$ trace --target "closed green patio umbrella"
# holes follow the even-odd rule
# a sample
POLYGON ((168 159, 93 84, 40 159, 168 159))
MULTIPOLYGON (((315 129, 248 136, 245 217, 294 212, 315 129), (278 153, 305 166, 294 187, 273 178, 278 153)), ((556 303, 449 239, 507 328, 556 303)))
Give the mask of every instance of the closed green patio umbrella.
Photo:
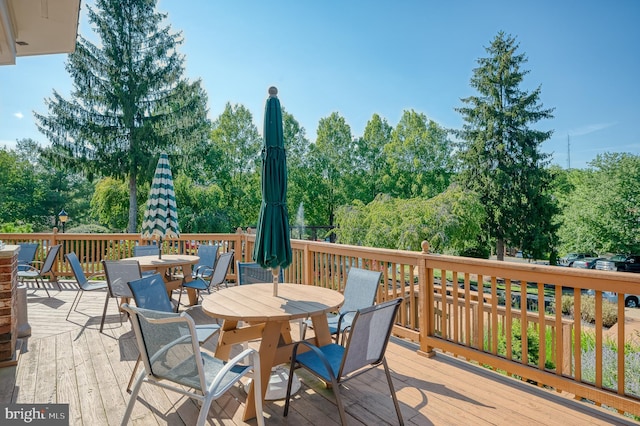
POLYGON ((180 234, 178 222, 178 218, 176 201, 172 175, 167 154, 162 153, 158 161, 146 206, 142 227, 142 238, 150 239, 155 238, 159 238, 159 258, 161 258, 162 248, 162 240, 166 238, 178 238, 180 234))
POLYGON ((289 231, 289 224, 286 197, 287 193, 287 178, 286 155, 284 147, 282 115, 276 87, 270 87, 265 109, 262 158, 262 203, 257 227, 253 258, 261 266, 272 270, 274 286, 273 296, 277 296, 277 288, 279 269, 289 266, 292 260, 292 254, 289 231))

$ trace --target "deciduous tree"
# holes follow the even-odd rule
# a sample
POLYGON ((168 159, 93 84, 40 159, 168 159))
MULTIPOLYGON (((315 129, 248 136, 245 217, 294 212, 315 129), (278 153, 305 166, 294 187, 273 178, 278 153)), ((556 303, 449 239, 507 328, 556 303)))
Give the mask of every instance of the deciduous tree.
POLYGON ((259 169, 262 140, 253 121, 252 115, 248 109, 241 104, 233 105, 227 103, 223 112, 213 123, 208 151, 204 158, 206 163, 204 184, 214 184, 221 188, 225 198, 224 203, 235 212, 232 221, 233 227, 250 225, 257 223, 261 198, 259 169))
POLYGON ((448 137, 447 131, 432 120, 427 119, 424 114, 412 110, 404 112, 401 119, 393 131, 390 142, 383 147, 388 168, 385 183, 386 192, 396 197, 403 198, 425 197, 430 198, 442 192, 448 187, 453 170, 453 162, 451 156, 452 144, 448 137))
POLYGON ((349 203, 354 199, 353 195, 354 187, 353 170, 357 167, 354 152, 354 144, 351 130, 345 119, 335 112, 328 117, 321 119, 318 126, 316 143, 312 146, 310 154, 310 170, 314 173, 309 177, 314 183, 316 197, 313 204, 304 210, 314 219, 316 223, 334 225, 335 211, 341 205, 349 203))

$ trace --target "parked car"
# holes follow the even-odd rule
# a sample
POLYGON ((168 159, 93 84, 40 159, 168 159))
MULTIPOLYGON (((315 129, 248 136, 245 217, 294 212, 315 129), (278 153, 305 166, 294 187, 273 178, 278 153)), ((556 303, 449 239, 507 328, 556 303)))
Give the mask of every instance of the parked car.
MULTIPOLYGON (((624 301, 626 307, 635 308, 640 307, 640 295, 625 294, 624 301)), ((612 303, 617 303, 618 294, 614 292, 604 291, 602 294, 603 300, 606 300, 612 303)), ((595 291, 590 289, 584 292, 585 294, 593 296, 595 295, 595 291)))
POLYGON ((575 260, 581 260, 585 258, 593 257, 597 257, 597 254, 591 253, 569 253, 564 257, 559 259, 558 264, 558 265, 567 267, 571 267, 575 260))
POLYGON ((640 255, 625 255, 619 254, 613 256, 610 258, 605 260, 601 260, 596 262, 596 269, 600 270, 611 271, 633 272, 637 273, 640 272, 640 255))
POLYGON ((578 260, 573 261, 571 267, 577 268, 588 269, 595 269, 596 263, 598 261, 602 260, 606 260, 606 258, 604 257, 585 257, 585 258, 578 260))

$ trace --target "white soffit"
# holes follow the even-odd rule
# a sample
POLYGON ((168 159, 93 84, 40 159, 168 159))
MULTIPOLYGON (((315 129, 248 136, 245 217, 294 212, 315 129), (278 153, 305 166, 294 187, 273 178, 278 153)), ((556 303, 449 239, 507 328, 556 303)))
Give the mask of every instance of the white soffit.
POLYGON ((81 0, 0 0, 0 65, 8 65, 15 64, 15 57, 73 52, 75 48, 78 26, 81 0))

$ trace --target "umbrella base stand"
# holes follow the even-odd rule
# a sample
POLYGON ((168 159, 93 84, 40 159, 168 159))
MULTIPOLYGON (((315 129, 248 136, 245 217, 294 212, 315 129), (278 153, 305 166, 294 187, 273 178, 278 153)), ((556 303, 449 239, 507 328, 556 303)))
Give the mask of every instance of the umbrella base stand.
MULTIPOLYGON (((280 400, 286 398, 286 392, 289 376, 289 370, 284 364, 275 367, 272 369, 270 379, 264 399, 268 401, 280 400)), ((291 392, 292 395, 299 391, 301 387, 301 381, 294 371, 291 392)), ((252 378, 243 387, 244 391, 248 394, 252 382, 252 378)))

